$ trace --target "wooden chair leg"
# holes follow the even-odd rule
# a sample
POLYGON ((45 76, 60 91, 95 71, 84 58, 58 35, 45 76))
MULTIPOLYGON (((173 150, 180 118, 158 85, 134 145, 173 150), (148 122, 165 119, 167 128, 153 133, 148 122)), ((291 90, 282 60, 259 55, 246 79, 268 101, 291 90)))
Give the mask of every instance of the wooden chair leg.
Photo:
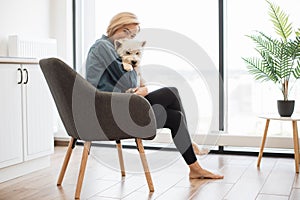
POLYGON ((145 154, 144 149, 142 142, 142 140, 140 139, 136 139, 136 142, 137 146, 140 156, 144 170, 146 178, 150 192, 154 192, 154 188, 151 176, 148 165, 145 154))
POLYGON ((294 151, 295 165, 295 169, 296 173, 299 173, 299 145, 298 134, 297 121, 292 121, 293 127, 293 133, 294 147, 294 151))
POLYGON ((124 176, 125 176, 125 170, 123 156, 122 152, 122 148, 121 141, 119 140, 117 141, 116 142, 118 153, 119 160, 121 171, 121 175, 124 176))
POLYGON ((67 151, 65 157, 60 173, 57 183, 57 186, 60 186, 62 183, 66 170, 67 167, 72 153, 72 151, 74 147, 76 140, 77 139, 71 138, 70 142, 69 142, 67 151))
POLYGON ((264 148, 266 140, 268 129, 270 121, 270 119, 267 119, 266 122, 264 133, 262 140, 262 141, 259 154, 257 163, 257 167, 260 167, 260 164, 263 153, 264 148))
POLYGON ((80 197, 80 196, 82 185, 83 180, 85 172, 86 166, 87 161, 90 149, 91 143, 90 141, 86 141, 84 145, 84 147, 82 157, 80 169, 77 183, 75 195, 75 199, 79 199, 80 197))

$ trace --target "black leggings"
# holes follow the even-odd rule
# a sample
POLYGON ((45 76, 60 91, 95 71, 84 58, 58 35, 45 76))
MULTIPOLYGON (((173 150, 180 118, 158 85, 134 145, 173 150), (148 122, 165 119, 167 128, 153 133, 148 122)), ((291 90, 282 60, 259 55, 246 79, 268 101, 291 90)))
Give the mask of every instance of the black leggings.
POLYGON ((159 89, 150 93, 145 97, 149 102, 152 106, 156 119, 157 124, 157 128, 169 128, 171 131, 172 137, 175 145, 183 157, 186 163, 189 165, 195 162, 197 159, 193 150, 190 136, 187 127, 186 117, 184 111, 179 94, 177 88, 173 87, 166 87, 159 89))

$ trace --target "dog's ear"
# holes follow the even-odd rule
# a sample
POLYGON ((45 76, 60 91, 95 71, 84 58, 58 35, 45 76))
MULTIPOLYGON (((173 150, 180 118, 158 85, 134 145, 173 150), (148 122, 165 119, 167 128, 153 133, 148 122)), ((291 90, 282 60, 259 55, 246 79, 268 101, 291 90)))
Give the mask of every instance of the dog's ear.
POLYGON ((115 40, 114 43, 115 49, 117 49, 122 45, 122 41, 120 40, 115 40))
POLYGON ((146 41, 142 41, 141 43, 142 47, 144 47, 146 43, 146 41))

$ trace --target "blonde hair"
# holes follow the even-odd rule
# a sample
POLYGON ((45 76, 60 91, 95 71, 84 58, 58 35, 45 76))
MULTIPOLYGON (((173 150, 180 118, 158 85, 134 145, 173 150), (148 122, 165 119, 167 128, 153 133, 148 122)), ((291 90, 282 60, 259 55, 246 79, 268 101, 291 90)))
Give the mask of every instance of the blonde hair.
POLYGON ((111 20, 109 25, 107 29, 107 36, 110 37, 120 28, 121 28, 126 25, 132 24, 136 24, 139 25, 139 22, 137 16, 135 14, 128 12, 122 12, 114 16, 111 20))

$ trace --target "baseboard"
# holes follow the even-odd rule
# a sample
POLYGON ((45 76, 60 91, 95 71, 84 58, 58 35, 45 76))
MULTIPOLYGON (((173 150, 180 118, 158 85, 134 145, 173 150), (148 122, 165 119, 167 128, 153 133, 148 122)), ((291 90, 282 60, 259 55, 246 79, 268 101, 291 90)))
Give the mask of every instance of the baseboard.
POLYGON ((67 138, 55 137, 54 140, 54 146, 68 146, 70 139, 71 138, 67 138))
POLYGON ((50 166, 50 156, 47 156, 35 159, 34 159, 27 161, 14 165, 0 169, 0 183, 19 177, 36 171, 50 166))

